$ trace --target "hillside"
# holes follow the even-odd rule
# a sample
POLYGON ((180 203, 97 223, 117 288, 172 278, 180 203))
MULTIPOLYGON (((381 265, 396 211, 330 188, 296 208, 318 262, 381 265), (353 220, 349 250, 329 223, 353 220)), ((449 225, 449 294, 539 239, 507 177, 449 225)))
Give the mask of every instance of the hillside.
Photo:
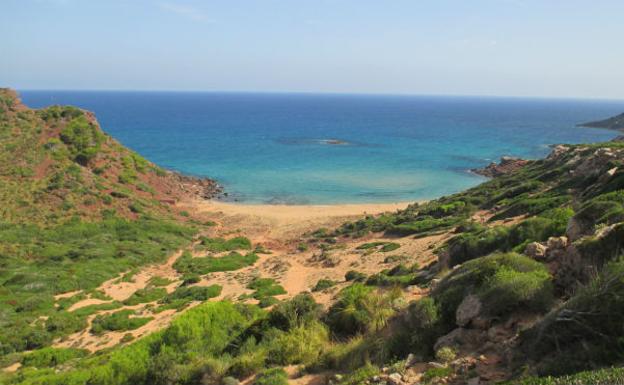
POLYGON ((615 116, 602 120, 583 123, 579 124, 579 126, 583 127, 600 128, 624 131, 624 112, 622 114, 615 116))
POLYGON ((3 153, 2 202, 7 204, 0 229, 0 350, 1 382, 9 384, 133 384, 336 384, 487 384, 501 382, 531 384, 618 383, 624 382, 624 322, 624 142, 557 146, 545 160, 514 162, 513 167, 497 167, 496 177, 469 190, 385 214, 310 222, 306 225, 208 208, 197 200, 198 183, 163 171, 102 133, 90 113, 62 106, 36 111, 25 108, 11 91, 3 91, 2 144, 11 154, 3 153))
POLYGON ((177 200, 204 194, 217 189, 215 182, 189 178, 165 171, 124 147, 101 130, 93 114, 76 108, 55 106, 33 111, 22 104, 14 91, 0 88, 0 219, 0 253, 2 257, 0 301, 0 353, 5 354, 48 346, 57 339, 84 327, 85 315, 74 316, 55 301, 55 295, 81 290, 94 297, 102 294, 94 291, 101 283, 133 268, 164 260, 171 253, 188 244, 203 225, 173 206, 177 200))

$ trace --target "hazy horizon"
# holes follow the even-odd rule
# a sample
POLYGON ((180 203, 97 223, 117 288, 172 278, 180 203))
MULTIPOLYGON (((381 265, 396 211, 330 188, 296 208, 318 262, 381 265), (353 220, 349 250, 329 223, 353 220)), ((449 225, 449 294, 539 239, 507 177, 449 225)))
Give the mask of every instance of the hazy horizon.
POLYGON ((624 33, 624 2, 611 0, 589 3, 585 1, 549 2, 530 0, 420 1, 398 0, 388 3, 365 0, 322 0, 291 3, 280 0, 216 1, 182 0, 93 1, 61 0, 7 0, 0 15, 0 31, 6 38, 0 41, 0 84, 16 89, 43 90, 95 90, 308 93, 604 99, 624 99, 624 53, 617 48, 624 33))
POLYGON ((70 92, 137 93, 199 93, 224 94, 285 95, 335 96, 390 97, 399 97, 464 98, 503 99, 548 100, 593 101, 617 102, 624 101, 624 97, 616 98, 602 97, 554 96, 510 95, 466 94, 424 94, 420 93, 356 92, 308 91, 253 90, 211 90, 189 89, 94 89, 86 88, 82 89, 78 88, 71 89, 67 88, 18 88, 2 85, 0 83, 0 87, 15 89, 18 93, 23 92, 70 92))

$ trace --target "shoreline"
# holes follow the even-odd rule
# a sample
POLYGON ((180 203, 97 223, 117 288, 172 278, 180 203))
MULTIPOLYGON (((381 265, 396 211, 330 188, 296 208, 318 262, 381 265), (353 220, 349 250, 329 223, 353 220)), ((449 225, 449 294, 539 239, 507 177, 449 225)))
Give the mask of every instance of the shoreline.
MULTIPOLYGON (((193 206, 202 211, 218 211, 232 215, 248 215, 286 220, 302 220, 332 217, 343 217, 369 215, 379 214, 385 212, 394 211, 405 208, 409 205, 418 202, 416 201, 387 203, 369 203, 325 204, 312 204, 308 205, 298 204, 293 205, 277 204, 260 204, 237 202, 224 202, 216 200, 198 200, 190 202, 193 206)), ((425 201, 417 201, 420 203, 425 201)))

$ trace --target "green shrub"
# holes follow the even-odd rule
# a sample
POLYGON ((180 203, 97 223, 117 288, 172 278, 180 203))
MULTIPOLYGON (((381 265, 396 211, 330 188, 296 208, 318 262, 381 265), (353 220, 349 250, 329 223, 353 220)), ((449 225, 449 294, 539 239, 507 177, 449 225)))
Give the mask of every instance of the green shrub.
POLYGON ((270 296, 266 296, 268 297, 263 297, 259 299, 258 304, 259 307, 264 309, 274 305, 280 302, 279 300, 274 297, 270 296))
POLYGON ((391 242, 389 242, 382 246, 382 247, 380 251, 383 252, 388 252, 393 251, 401 247, 401 245, 397 243, 391 242))
POLYGON ((624 314, 624 262, 613 262, 605 267, 604 271, 591 282, 580 290, 561 307, 555 309, 536 325, 521 335, 521 348, 519 353, 531 357, 541 374, 568 374, 580 370, 621 363, 623 356, 621 337, 624 333, 624 325, 621 321, 621 314, 624 314))
POLYGON ((572 375, 557 377, 532 377, 514 381, 510 381, 508 385, 575 385, 580 384, 603 385, 615 385, 624 384, 624 368, 607 368, 597 370, 580 372, 572 375))
POLYGON ((245 255, 242 255, 236 252, 231 252, 230 254, 220 257, 204 257, 194 258, 187 252, 182 255, 174 264, 173 267, 179 272, 183 274, 195 274, 204 275, 213 272, 231 271, 238 270, 244 267, 252 265, 258 260, 258 256, 254 253, 249 253, 245 255))
POLYGON ((364 366, 348 374, 340 381, 340 385, 363 385, 370 381, 371 378, 380 373, 380 371, 378 367, 369 363, 364 366))
POLYGON ((124 331, 136 329, 150 322, 153 318, 151 317, 129 317, 135 314, 133 310, 123 310, 109 314, 96 316, 92 323, 91 332, 94 334, 100 334, 106 331, 124 331))
POLYGON ((431 357, 433 354, 433 347, 437 339, 447 332, 447 327, 442 324, 440 308, 434 299, 430 297, 425 297, 421 299, 410 303, 405 317, 406 341, 402 341, 403 345, 407 344, 411 349, 411 351, 418 354, 422 357, 431 357))
POLYGON ((207 250, 213 252, 221 252, 239 250, 251 250, 252 246, 251 241, 244 237, 237 237, 227 240, 220 238, 213 238, 201 237, 201 245, 207 250))
POLYGON ((256 278, 247 285, 248 290, 249 289, 255 290, 252 297, 259 300, 265 297, 286 294, 286 291, 281 285, 277 284, 275 280, 271 278, 256 278))
POLYGON ((253 382, 253 385, 288 385, 288 377, 285 371, 281 368, 270 368, 272 369, 267 369, 257 375, 253 382))
POLYGON ((123 301, 124 305, 132 306, 138 304, 152 302, 160 299, 167 295, 166 289, 162 288, 155 288, 147 287, 149 288, 140 289, 134 292, 130 297, 123 301))
POLYGON ((321 316, 322 306, 316 303, 313 297, 308 293, 301 293, 289 300, 282 302, 273 308, 270 313, 268 319, 271 326, 283 330, 289 330, 294 327, 301 326, 318 319, 321 316))
POLYGON ((375 331, 381 329, 395 312, 394 307, 394 302, 400 294, 400 291, 393 291, 384 295, 373 292, 372 288, 363 285, 358 282, 344 289, 339 293, 337 302, 330 307, 326 317, 326 321, 329 326, 331 331, 336 334, 346 336, 369 331, 375 331))
POLYGON ((42 349, 33 351, 24 355, 21 360, 21 364, 25 367, 34 367, 39 368, 54 367, 73 359, 85 357, 88 353, 86 350, 69 348, 54 348, 48 347, 42 349))
POLYGON ((268 359, 270 363, 282 365, 300 364, 305 366, 315 364, 319 358, 324 349, 329 344, 329 335, 326 326, 317 321, 313 321, 303 325, 297 326, 285 332, 280 332, 267 343, 266 347, 268 354, 268 359))
POLYGON ((79 115, 71 120, 61 132, 60 138, 69 148, 76 161, 81 164, 86 164, 97 155, 104 140, 104 136, 95 125, 88 121, 84 115, 79 115))
POLYGON ((205 301, 211 298, 218 297, 221 293, 222 287, 216 284, 209 286, 183 286, 179 287, 173 292, 165 296, 160 302, 165 304, 180 300, 185 300, 189 302, 194 301, 205 301))
POLYGON ((426 383, 427 383, 435 379, 447 377, 453 374, 453 369, 450 367, 443 367, 439 368, 431 368, 427 369, 423 375, 422 380, 426 383))
POLYGON ((337 283, 338 282, 328 279, 320 279, 317 283, 312 290, 313 292, 322 291, 332 287, 336 285, 337 283))
POLYGON ((174 282, 169 279, 164 277, 157 276, 153 276, 148 282, 148 285, 159 287, 167 286, 174 282))
POLYGON ((496 254, 471 260, 465 263, 441 281, 432 293, 434 298, 441 308, 444 325, 454 325, 456 309, 466 295, 473 293, 481 298, 485 310, 493 315, 505 315, 517 309, 539 312, 544 311, 553 299, 551 276, 543 265, 525 256, 513 253, 496 254))
POLYGON ((366 274, 353 270, 349 270, 345 275, 345 280, 347 281, 360 282, 364 282, 367 278, 366 274))

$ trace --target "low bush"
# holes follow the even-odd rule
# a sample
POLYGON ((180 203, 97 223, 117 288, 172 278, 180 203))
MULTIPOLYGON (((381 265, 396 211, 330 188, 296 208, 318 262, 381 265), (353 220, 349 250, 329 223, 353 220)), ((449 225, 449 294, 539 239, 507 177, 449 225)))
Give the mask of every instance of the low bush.
POLYGON ((26 354, 22 357, 21 362, 22 366, 27 367, 34 367, 39 368, 54 367, 73 359, 85 357, 89 353, 86 350, 69 348, 54 348, 49 347, 33 351, 26 354))
POLYGON ((433 297, 440 306, 441 312, 445 325, 454 325, 456 309, 466 295, 473 293, 477 294, 482 301, 485 309, 489 314, 502 316, 518 309, 527 311, 540 312, 545 311, 554 298, 551 277, 543 265, 525 256, 513 253, 496 254, 471 260, 465 263, 441 281, 432 293, 433 297))
POLYGON ((243 255, 233 251, 225 256, 217 257, 210 257, 212 256, 193 258, 189 252, 185 253, 174 263, 173 267, 179 272, 183 274, 196 274, 203 275, 214 272, 233 271, 238 270, 244 267, 252 265, 258 260, 258 256, 254 253, 250 253, 243 255))
POLYGON ((263 298, 268 297, 285 294, 288 292, 284 289, 281 285, 277 284, 275 280, 271 278, 256 278, 247 285, 248 289, 256 290, 252 295, 254 298, 259 300, 263 298))
POLYGON ((147 287, 147 288, 140 289, 134 292, 130 297, 123 301, 123 304, 129 306, 137 305, 138 304, 152 302, 160 299, 167 295, 166 289, 162 288, 147 287))
POLYGON ((301 293, 289 300, 282 302, 273 308, 269 314, 268 320, 271 326, 283 330, 288 330, 295 327, 304 325, 320 318, 322 310, 322 306, 316 303, 313 297, 308 293, 301 293))
POLYGON ((558 377, 532 377, 508 382, 507 385, 575 385, 580 384, 603 385, 615 385, 624 384, 624 368, 620 367, 621 368, 608 368, 590 371, 585 371, 570 375, 558 377))
POLYGON ((348 336, 369 331, 375 331, 381 329, 395 312, 394 304, 401 294, 400 290, 394 290, 386 294, 379 294, 373 291, 373 289, 360 283, 355 283, 341 291, 335 304, 330 307, 326 316, 326 321, 333 333, 343 336, 348 336))
POLYGON ((317 283, 312 289, 313 292, 322 291, 332 287, 336 285, 337 283, 338 282, 328 279, 320 279, 317 283))
POLYGON ((109 314, 96 316, 92 323, 91 332, 94 334, 100 334, 106 331, 124 331, 136 329, 150 322, 153 318, 151 317, 131 317, 136 313, 132 310, 123 310, 109 314))
POLYGON ((280 368, 271 368, 265 370, 256 376, 253 382, 253 385, 288 385, 288 377, 284 369, 280 368))
POLYGON ((226 240, 222 238, 213 238, 201 237, 201 243, 202 247, 209 251, 214 252, 221 252, 239 250, 251 250, 252 246, 251 242, 248 238, 242 237, 237 237, 226 240))
POLYGON ((624 325, 621 321, 621 314, 624 314, 624 262, 612 262, 591 282, 580 290, 560 308, 555 309, 536 325, 521 335, 521 347, 519 354, 527 355, 535 362, 540 373, 557 375, 573 373, 575 371, 620 363, 624 357, 621 338, 624 334, 624 325))
POLYGON ((366 274, 353 270, 349 270, 345 275, 345 279, 346 281, 359 282, 364 282, 367 278, 366 274))

